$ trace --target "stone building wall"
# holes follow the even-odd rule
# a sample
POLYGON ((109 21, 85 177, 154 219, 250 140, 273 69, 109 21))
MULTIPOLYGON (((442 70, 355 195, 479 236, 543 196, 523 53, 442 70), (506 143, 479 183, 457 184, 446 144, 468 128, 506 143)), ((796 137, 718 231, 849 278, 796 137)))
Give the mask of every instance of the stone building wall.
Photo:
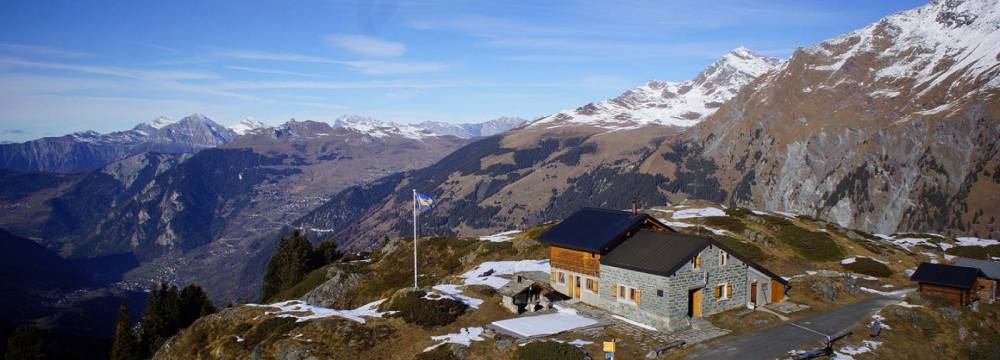
POLYGON ((689 290, 702 288, 702 316, 707 316, 746 305, 748 297, 748 266, 731 255, 724 266, 720 265, 719 258, 720 248, 708 247, 701 252, 702 260, 700 269, 694 269, 690 260, 669 277, 640 272, 602 264, 600 290, 601 307, 630 319, 645 323, 663 330, 674 330, 689 327, 688 315, 689 307, 689 290), (623 285, 640 289, 642 293, 641 303, 637 304, 611 297, 614 285, 623 285), (732 289, 730 298, 717 299, 714 296, 714 287, 727 282, 732 289))

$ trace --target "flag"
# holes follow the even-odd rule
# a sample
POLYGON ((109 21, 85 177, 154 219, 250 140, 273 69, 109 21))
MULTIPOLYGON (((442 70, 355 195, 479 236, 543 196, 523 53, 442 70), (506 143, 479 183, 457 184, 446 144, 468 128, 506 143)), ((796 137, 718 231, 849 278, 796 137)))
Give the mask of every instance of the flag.
POLYGON ((428 195, 422 194, 416 191, 416 201, 419 209, 424 210, 428 210, 432 208, 433 204, 433 199, 428 195))

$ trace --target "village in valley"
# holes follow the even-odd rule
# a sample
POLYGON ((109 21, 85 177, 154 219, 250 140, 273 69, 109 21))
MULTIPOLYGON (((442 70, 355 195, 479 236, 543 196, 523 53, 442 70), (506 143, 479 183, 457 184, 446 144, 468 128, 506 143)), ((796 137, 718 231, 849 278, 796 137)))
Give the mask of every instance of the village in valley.
POLYGON ((923 346, 933 346, 945 356, 960 356, 967 351, 949 343, 956 335, 987 350, 993 344, 989 338, 977 339, 975 334, 986 334, 1000 310, 994 306, 1000 269, 993 260, 1000 246, 996 240, 924 234, 868 234, 802 215, 735 208, 699 201, 640 209, 636 200, 632 209, 582 208, 561 221, 474 238, 419 237, 418 288, 404 285, 412 274, 412 239, 393 239, 379 252, 354 255, 320 270, 330 280, 304 294, 287 293, 288 300, 267 305, 249 305, 223 310, 223 318, 196 324, 168 346, 165 358, 180 358, 191 349, 191 334, 211 327, 210 350, 234 352, 261 346, 336 358, 356 350, 366 358, 469 359, 503 358, 526 359, 587 358, 644 359, 750 359, 865 358, 911 354, 921 359, 923 346), (261 333, 279 319, 295 319, 281 327, 287 336, 261 333), (338 292, 336 302, 314 300, 331 286, 338 292))

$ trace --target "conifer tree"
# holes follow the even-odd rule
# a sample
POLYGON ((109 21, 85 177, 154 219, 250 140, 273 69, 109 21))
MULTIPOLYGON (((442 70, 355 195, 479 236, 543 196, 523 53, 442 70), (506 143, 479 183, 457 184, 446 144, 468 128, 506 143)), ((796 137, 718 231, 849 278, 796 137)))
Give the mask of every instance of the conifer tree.
POLYGON ((216 310, 205 292, 197 285, 192 284, 185 287, 180 293, 180 299, 179 324, 181 328, 185 328, 191 325, 200 317, 214 313, 216 310))
POLYGON ((111 351, 111 360, 136 360, 141 359, 141 353, 138 340, 131 326, 128 310, 126 304, 120 304, 118 318, 116 324, 115 333, 111 351))
POLYGON ((262 301, 267 302, 274 296, 283 290, 291 287, 300 282, 308 272, 312 270, 315 263, 312 246, 299 230, 295 228, 291 236, 280 239, 279 243, 266 268, 262 290, 262 301))

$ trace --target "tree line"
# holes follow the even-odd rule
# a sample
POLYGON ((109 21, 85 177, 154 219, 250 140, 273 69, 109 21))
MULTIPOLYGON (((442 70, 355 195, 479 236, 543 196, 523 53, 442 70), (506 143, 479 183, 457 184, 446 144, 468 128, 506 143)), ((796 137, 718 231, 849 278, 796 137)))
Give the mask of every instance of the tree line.
POLYGON ((216 310, 205 292, 198 285, 189 285, 181 290, 173 285, 163 284, 153 290, 147 303, 147 309, 137 326, 132 326, 126 304, 120 306, 111 353, 111 360, 137 360, 151 357, 159 347, 171 337, 192 324, 200 317, 214 313, 216 310))

